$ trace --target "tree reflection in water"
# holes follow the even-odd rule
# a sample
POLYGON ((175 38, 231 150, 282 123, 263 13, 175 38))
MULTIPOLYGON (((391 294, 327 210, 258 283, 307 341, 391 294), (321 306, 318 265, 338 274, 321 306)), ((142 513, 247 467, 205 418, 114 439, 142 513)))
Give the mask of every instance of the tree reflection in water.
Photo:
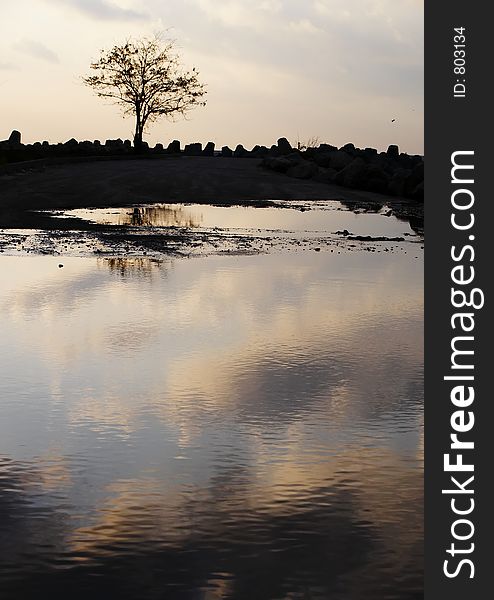
POLYGON ((122 278, 139 277, 151 277, 155 273, 165 274, 168 261, 153 258, 139 257, 111 257, 97 259, 98 268, 108 268, 111 273, 120 275, 122 278))
POLYGON ((150 207, 134 207, 131 212, 125 214, 122 224, 140 227, 146 226, 149 227, 179 227, 194 228, 199 227, 203 219, 202 214, 194 216, 192 212, 180 206, 158 205, 150 207))

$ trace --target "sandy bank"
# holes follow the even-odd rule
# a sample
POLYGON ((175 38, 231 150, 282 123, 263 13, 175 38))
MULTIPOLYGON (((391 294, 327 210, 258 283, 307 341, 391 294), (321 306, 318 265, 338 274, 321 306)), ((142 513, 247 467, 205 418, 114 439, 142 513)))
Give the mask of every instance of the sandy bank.
POLYGON ((207 157, 169 157, 156 160, 126 160, 86 162, 47 166, 25 172, 0 175, 0 228, 35 227, 46 228, 54 225, 50 219, 28 212, 33 210, 87 207, 105 207, 158 202, 228 203, 245 202, 253 203, 265 200, 322 200, 326 199, 339 200, 351 203, 393 204, 397 209, 411 207, 411 202, 373 193, 349 190, 339 186, 308 180, 293 179, 274 172, 267 171, 259 167, 260 159, 211 158, 207 157))

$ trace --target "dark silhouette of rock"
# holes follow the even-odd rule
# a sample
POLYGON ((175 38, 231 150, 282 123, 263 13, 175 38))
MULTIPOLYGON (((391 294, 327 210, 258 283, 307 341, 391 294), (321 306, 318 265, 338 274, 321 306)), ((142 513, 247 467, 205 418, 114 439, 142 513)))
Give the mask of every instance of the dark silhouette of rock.
POLYGON ((318 166, 314 162, 301 159, 303 160, 295 162, 287 171, 287 175, 294 178, 303 179, 308 179, 314 176, 318 173, 318 166))
POLYGON ((233 157, 233 150, 231 149, 227 146, 223 146, 221 152, 221 156, 224 157, 233 157))
POLYGON ((365 183, 363 188, 369 191, 376 192, 384 194, 388 192, 389 176, 383 169, 375 165, 366 165, 365 174, 365 183))
POLYGON ((282 138, 278 139, 277 143, 277 147, 279 155, 285 155, 289 154, 293 152, 293 148, 292 147, 286 138, 282 138))
POLYGON ((325 183, 333 183, 335 179, 337 172, 335 169, 331 168, 319 168, 317 175, 315 177, 316 180, 325 183))
POLYGON ((21 143, 21 134, 18 130, 13 130, 10 135, 8 139, 8 143, 15 145, 20 145, 21 143))
POLYGON ((367 147, 361 151, 361 157, 365 160, 369 162, 370 162, 374 159, 373 158, 377 156, 377 151, 375 148, 367 147))
POLYGON ((164 147, 163 144, 159 143, 157 143, 154 147, 154 149, 153 149, 155 153, 161 153, 164 151, 164 147))
POLYGON ((323 143, 318 146, 320 147, 313 149, 317 152, 328 152, 337 150, 337 147, 329 144, 323 143))
POLYGON ((391 170, 391 164, 389 159, 386 153, 382 152, 371 157, 370 162, 373 165, 387 172, 391 170))
POLYGON ((305 156, 309 157, 319 166, 323 168, 327 168, 331 165, 331 161, 332 151, 325 151, 327 152, 305 153, 305 156))
POLYGON ((205 156, 214 156, 215 146, 214 142, 211 142, 211 141, 207 143, 202 153, 205 156))
POLYGON ((346 187, 355 188, 361 188, 365 189, 366 175, 366 164, 364 160, 360 158, 354 158, 352 162, 336 174, 335 182, 346 187))
POLYGON ((285 173, 293 166, 293 162, 285 157, 279 157, 269 156, 264 158, 261 164, 263 167, 268 168, 276 172, 285 173))
POLYGON ((389 158, 398 158, 399 156, 399 149, 397 145, 390 145, 388 148, 386 153, 389 158))
POLYGON ((193 143, 191 144, 187 144, 184 149, 184 154, 187 156, 200 156, 202 153, 202 144, 200 143, 193 143))
POLYGON ((179 154, 181 151, 181 145, 179 140, 172 140, 174 141, 170 142, 167 148, 166 152, 169 154, 179 154))
POLYGON ((404 196, 406 192, 406 183, 412 171, 408 169, 398 168, 393 174, 389 182, 388 187, 388 192, 395 196, 404 196))
POLYGON ((355 147, 353 143, 348 143, 346 144, 340 148, 340 150, 345 152, 348 154, 353 156, 355 153, 356 148, 355 147))
POLYGON ((109 148, 115 149, 119 149, 123 147, 123 140, 119 138, 117 139, 107 139, 105 142, 105 146, 109 148))
POLYGON ((346 167, 353 161, 352 157, 344 151, 340 150, 330 152, 330 158, 328 166, 335 169, 339 171, 346 167))
POLYGON ((416 197, 417 193, 419 194, 418 198, 423 197, 424 168, 424 163, 422 162, 415 166, 409 175, 405 183, 405 193, 407 196, 416 197), (420 196, 420 190, 422 189, 422 196, 420 196), (423 188, 418 187, 421 183, 423 188))
POLYGON ((95 146, 94 145, 91 141, 85 140, 86 141, 79 142, 77 152, 85 156, 94 154, 95 150, 95 146))
POLYGON ((423 201, 424 197, 424 181, 421 181, 415 188, 411 193, 410 196, 411 198, 419 201, 423 201))
POLYGON ((242 158, 250 156, 250 153, 242 146, 244 145, 238 144, 234 152, 234 157, 242 158))
POLYGON ((257 157, 263 158, 269 154, 269 150, 266 146, 262 146, 256 145, 251 151, 251 155, 257 157))

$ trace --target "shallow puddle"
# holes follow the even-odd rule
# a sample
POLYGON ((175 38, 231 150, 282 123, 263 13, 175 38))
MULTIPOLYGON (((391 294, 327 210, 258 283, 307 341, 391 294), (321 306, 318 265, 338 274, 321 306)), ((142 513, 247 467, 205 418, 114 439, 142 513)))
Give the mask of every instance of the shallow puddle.
POLYGON ((274 231, 296 237, 311 235, 333 234, 345 230, 356 235, 380 236, 393 237, 415 234, 409 224, 390 215, 390 211, 385 209, 377 213, 349 211, 340 202, 332 201, 324 202, 298 202, 280 204, 280 207, 220 206, 189 204, 169 204, 103 209, 81 209, 66 211, 57 215, 61 217, 74 217, 94 223, 121 226, 159 228, 177 227, 177 228, 237 230, 241 232, 253 231, 257 233, 274 231))

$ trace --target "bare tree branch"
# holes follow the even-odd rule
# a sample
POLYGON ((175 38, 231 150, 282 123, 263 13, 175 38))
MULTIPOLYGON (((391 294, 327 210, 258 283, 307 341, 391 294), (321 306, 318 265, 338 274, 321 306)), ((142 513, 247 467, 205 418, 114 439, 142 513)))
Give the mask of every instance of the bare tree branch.
POLYGON ((111 99, 115 104, 120 105, 125 114, 133 114, 136 119, 134 142, 136 149, 142 145, 142 137, 147 124, 164 117, 172 119, 178 114, 184 116, 195 107, 205 105, 204 97, 206 93, 205 86, 199 82, 199 72, 194 68, 190 71, 183 71, 179 57, 175 51, 175 43, 170 40, 163 40, 159 35, 151 39, 147 38, 136 40, 128 39, 122 46, 115 46, 110 50, 102 50, 99 59, 89 65, 94 73, 83 77, 83 82, 94 90, 98 97, 111 99))

